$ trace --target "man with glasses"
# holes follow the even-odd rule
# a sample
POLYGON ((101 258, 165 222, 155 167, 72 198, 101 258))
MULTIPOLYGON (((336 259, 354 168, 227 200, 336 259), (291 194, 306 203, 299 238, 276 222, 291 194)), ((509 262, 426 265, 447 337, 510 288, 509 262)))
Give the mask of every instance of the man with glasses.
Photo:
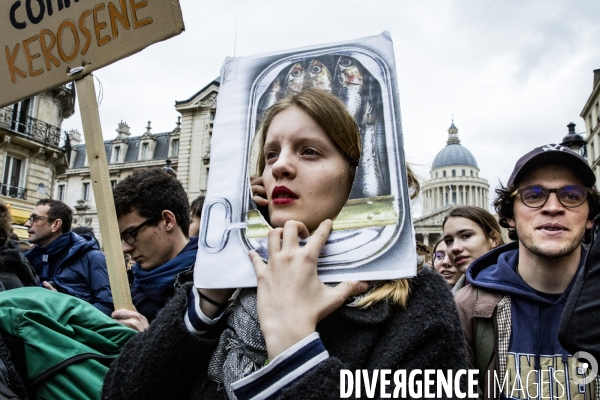
POLYGON ((595 187, 595 175, 585 160, 578 154, 563 146, 551 144, 534 149, 518 160, 506 186, 496 190, 498 197, 494 202, 501 226, 507 228, 513 243, 494 249, 471 264, 466 274, 469 285, 457 292, 455 296, 468 345, 471 367, 479 370, 479 386, 484 398, 593 398, 592 385, 577 384, 582 371, 577 368, 578 362, 559 344, 557 332, 563 309, 586 253, 581 243, 589 238, 593 218, 600 212, 600 196, 595 187))
POLYGON ((116 310, 112 316, 116 321, 139 331, 144 330, 155 318, 173 294, 176 277, 183 272, 188 272, 185 276, 191 276, 198 248, 198 238, 188 239, 188 233, 190 222, 190 210, 188 197, 182 185, 178 180, 158 167, 146 170, 139 171, 119 182, 113 190, 119 229, 123 252, 130 255, 135 262, 132 268, 133 280, 131 287, 132 300, 137 312, 125 310, 116 310))
POLYGON ((73 217, 72 211, 65 203, 50 199, 43 199, 38 202, 25 225, 28 229, 29 242, 37 245, 25 254, 40 279, 40 286, 75 296, 92 304, 109 316, 113 311, 113 303, 105 257, 99 248, 94 238, 88 235, 79 235, 70 231, 73 217))

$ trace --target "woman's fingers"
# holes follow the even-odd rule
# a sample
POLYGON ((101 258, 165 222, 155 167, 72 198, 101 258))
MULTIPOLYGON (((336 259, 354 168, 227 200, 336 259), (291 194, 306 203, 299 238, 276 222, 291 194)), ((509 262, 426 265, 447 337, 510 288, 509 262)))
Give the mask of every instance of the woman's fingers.
POLYGON ((307 243, 305 247, 307 251, 314 252, 318 255, 325 244, 326 243, 332 228, 332 221, 328 219, 321 223, 317 229, 316 229, 307 243))
POLYGON ((251 179, 251 187, 253 198, 257 205, 263 207, 268 205, 266 190, 264 186, 262 181, 262 177, 258 177, 260 178, 251 179))
POLYGON ((283 231, 283 228, 275 228, 268 233, 268 246, 269 256, 276 254, 280 252, 282 247, 281 243, 283 231))

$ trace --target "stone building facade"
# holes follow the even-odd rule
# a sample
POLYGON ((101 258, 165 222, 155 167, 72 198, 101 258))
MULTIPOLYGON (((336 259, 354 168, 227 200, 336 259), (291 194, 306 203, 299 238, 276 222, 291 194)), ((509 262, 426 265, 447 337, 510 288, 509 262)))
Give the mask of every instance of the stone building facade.
POLYGON ((600 69, 596 69, 594 72, 593 86, 592 91, 580 115, 584 119, 586 126, 586 133, 585 137, 587 150, 588 161, 596 176, 596 180, 600 182, 600 69))
MULTIPOLYGON (((206 86, 189 99, 175 102, 175 107, 181 114, 174 129, 168 132, 152 133, 150 120, 143 134, 134 136, 126 122, 119 123, 116 131, 118 136, 111 140, 104 141, 111 184, 113 186, 138 170, 154 167, 166 167, 167 161, 183 185, 191 202, 198 196, 206 193, 208 173, 210 168, 210 144, 213 122, 216 111, 216 102, 219 86, 218 78, 206 86)), ((75 210, 74 225, 92 227, 97 238, 101 243, 101 237, 95 199, 93 193, 85 144, 81 144, 81 135, 73 130, 70 134, 71 152, 71 163, 66 171, 57 177, 54 198, 63 201, 75 210)))
POLYGON ((66 149, 67 133, 61 129, 63 121, 74 113, 75 92, 73 84, 71 83, 44 92, 9 106, 0 108, 0 165, 1 171, 0 198, 6 202, 10 209, 15 231, 20 237, 26 239, 28 235, 23 226, 38 200, 50 197, 54 190, 56 176, 64 171, 68 165, 66 149))
POLYGON ((487 180, 479 176, 480 171, 476 161, 470 151, 460 144, 460 140, 458 136, 458 129, 453 122, 448 130, 447 145, 435 156, 430 172, 430 179, 422 184, 421 193, 422 215, 414 220, 417 240, 428 246, 432 246, 441 236, 442 231, 441 227, 443 219, 453 207, 461 205, 470 205, 482 207, 487 210, 489 206, 489 185, 487 180))

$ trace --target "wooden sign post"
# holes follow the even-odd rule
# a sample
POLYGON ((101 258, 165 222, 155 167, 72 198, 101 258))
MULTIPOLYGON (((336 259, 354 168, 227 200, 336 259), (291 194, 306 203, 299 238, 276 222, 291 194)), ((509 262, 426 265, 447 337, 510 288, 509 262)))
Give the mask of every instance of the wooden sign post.
POLYGON ((92 3, 67 0, 4 0, 0 6, 0 108, 75 79, 91 176, 115 309, 133 309, 116 216, 93 79, 91 72, 135 53, 156 42, 167 39, 184 31, 183 20, 178 0, 96 0, 92 3))
POLYGON ((103 139, 97 102, 93 79, 93 75, 89 74, 75 81, 85 141, 91 180, 95 198, 104 251, 106 258, 109 278, 115 309, 123 309, 134 310, 132 302, 123 254, 121 250, 121 243, 112 191, 109 178, 108 165, 103 139))

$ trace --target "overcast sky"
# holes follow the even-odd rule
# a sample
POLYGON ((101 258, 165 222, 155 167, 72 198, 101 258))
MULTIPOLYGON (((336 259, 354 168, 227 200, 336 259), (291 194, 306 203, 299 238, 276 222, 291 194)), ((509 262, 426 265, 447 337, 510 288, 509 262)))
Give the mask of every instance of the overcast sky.
MULTIPOLYGON (((186 29, 177 37, 155 44, 135 55, 95 72, 102 85, 101 120, 105 139, 113 139, 119 121, 127 121, 134 135, 142 135, 149 119, 154 133, 173 130, 178 115, 173 102, 187 99, 219 75, 220 67, 227 56, 239 56, 244 56, 376 35, 387 29, 393 37, 398 76, 405 152, 408 161, 416 165, 421 178, 428 179, 430 166, 436 154, 445 146, 452 115, 462 143, 477 159, 480 175, 489 181, 491 196, 499 180, 505 183, 517 159, 526 152, 542 144, 560 142, 567 132, 566 124, 576 122, 578 132, 585 132, 585 125, 579 115, 592 90, 593 70, 600 68, 600 1, 524 0, 483 1, 477 0, 420 1, 397 0, 318 0, 288 1, 234 0, 214 1, 180 0, 186 29)), ((63 129, 82 129, 78 112, 63 123, 63 129)))

